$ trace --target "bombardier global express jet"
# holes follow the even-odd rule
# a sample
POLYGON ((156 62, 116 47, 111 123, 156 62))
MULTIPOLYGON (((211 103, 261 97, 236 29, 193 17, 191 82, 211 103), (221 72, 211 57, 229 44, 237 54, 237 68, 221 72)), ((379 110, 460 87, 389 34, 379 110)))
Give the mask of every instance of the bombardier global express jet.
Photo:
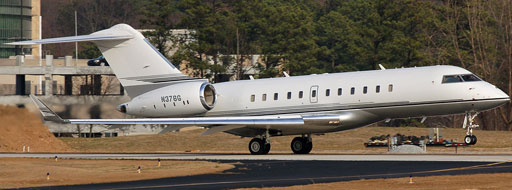
POLYGON ((148 39, 128 25, 120 23, 110 28, 87 35, 8 43, 12 45, 24 45, 88 41, 94 42, 108 61, 112 70, 125 88, 132 100, 118 106, 120 112, 139 117, 135 119, 62 119, 37 98, 31 96, 46 120, 76 124, 102 124, 106 125, 127 124, 163 124, 174 130, 189 126, 201 126, 209 129, 202 134, 224 132, 239 136, 253 138, 249 143, 249 149, 252 154, 267 154, 270 149, 270 136, 298 135, 291 142, 291 150, 297 154, 308 154, 312 149, 312 135, 346 130, 366 126, 379 121, 397 118, 423 117, 456 114, 466 114, 463 126, 466 130, 465 144, 474 144, 477 140, 471 130, 478 126, 472 122, 479 112, 493 108, 509 102, 509 96, 495 86, 482 80, 478 77, 465 69, 453 66, 435 66, 339 73, 234 81, 212 84, 205 79, 192 78, 183 74, 150 44, 148 39))

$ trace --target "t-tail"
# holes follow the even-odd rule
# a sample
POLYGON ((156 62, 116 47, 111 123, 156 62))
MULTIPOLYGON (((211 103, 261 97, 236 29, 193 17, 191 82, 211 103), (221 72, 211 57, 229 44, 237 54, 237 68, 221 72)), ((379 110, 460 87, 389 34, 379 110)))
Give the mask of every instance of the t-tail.
POLYGON ((86 41, 90 41, 96 44, 108 62, 113 71, 127 92, 129 96, 133 98, 146 92, 175 83, 179 83, 184 81, 197 80, 197 79, 184 75, 164 56, 140 33, 127 24, 118 24, 108 29, 95 32, 89 35, 85 35, 37 40, 6 43, 9 45, 27 45, 74 42, 86 41))

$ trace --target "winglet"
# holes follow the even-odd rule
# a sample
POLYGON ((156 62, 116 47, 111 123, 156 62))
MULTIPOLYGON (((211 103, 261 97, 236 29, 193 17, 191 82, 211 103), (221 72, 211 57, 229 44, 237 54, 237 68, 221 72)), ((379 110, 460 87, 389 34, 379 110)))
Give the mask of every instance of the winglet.
POLYGON ((53 121, 59 123, 70 123, 69 120, 65 120, 63 119, 54 112, 38 98, 31 94, 30 97, 40 111, 42 115, 44 120, 49 121, 53 121))

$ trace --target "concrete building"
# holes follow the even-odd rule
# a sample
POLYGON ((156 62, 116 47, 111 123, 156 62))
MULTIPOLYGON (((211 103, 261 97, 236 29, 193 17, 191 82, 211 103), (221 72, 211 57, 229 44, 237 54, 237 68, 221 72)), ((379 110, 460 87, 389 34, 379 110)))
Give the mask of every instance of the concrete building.
POLYGON ((40 33, 40 21, 41 11, 40 0, 0 0, 0 58, 6 58, 20 54, 39 56, 39 46, 36 45, 31 48, 25 48, 2 45, 5 43, 16 41, 24 40, 39 39, 40 33))

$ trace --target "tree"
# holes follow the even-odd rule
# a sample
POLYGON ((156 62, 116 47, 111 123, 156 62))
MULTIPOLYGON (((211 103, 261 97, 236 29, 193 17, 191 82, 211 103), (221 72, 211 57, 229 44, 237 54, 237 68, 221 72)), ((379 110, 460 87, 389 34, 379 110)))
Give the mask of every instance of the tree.
MULTIPOLYGON (((108 28, 116 24, 123 23, 136 23, 136 15, 140 2, 135 0, 101 0, 103 1, 95 0, 71 0, 69 3, 61 8, 57 17, 58 27, 62 34, 62 36, 71 36, 75 35, 75 10, 77 14, 77 31, 78 35, 84 35, 104 29, 108 28)), ((82 51, 79 52, 79 58, 92 58, 101 55, 97 47, 89 43, 80 43, 82 51)))
POLYGON ((178 1, 160 0, 152 0, 146 2, 143 4, 142 13, 145 16, 140 20, 143 26, 151 28, 143 33, 150 41, 161 54, 167 56, 169 51, 174 47, 170 44, 175 44, 176 38, 175 40, 171 30, 175 28, 181 17, 181 12, 178 11, 177 6, 178 1))
MULTIPOLYGON (((192 0, 185 0, 180 3, 180 10, 185 14, 179 25, 190 30, 190 35, 191 41, 180 43, 180 49, 173 59, 179 61, 185 61, 191 63, 190 67, 196 70, 200 70, 201 76, 205 76, 205 69, 213 73, 213 81, 218 83, 220 75, 226 72, 229 65, 221 65, 220 58, 224 55, 228 55, 232 53, 228 47, 232 46, 233 42, 234 26, 232 20, 232 15, 225 2, 214 0, 210 1, 192 0), (208 64, 210 61, 214 63, 212 65, 208 64)), ((224 63, 229 64, 232 62, 225 62, 224 63)))
POLYGON ((305 8, 301 8, 300 3, 293 1, 272 1, 263 1, 259 13, 258 17, 263 18, 255 27, 259 27, 261 30, 259 37, 259 45, 263 56, 263 61, 265 65, 262 69, 260 75, 262 77, 271 77, 275 76, 277 70, 281 69, 293 75, 298 75, 308 73, 317 73, 316 67, 310 67, 316 64, 316 60, 315 56, 318 50, 318 46, 315 42, 314 27, 313 23, 314 16, 311 11, 305 8))

